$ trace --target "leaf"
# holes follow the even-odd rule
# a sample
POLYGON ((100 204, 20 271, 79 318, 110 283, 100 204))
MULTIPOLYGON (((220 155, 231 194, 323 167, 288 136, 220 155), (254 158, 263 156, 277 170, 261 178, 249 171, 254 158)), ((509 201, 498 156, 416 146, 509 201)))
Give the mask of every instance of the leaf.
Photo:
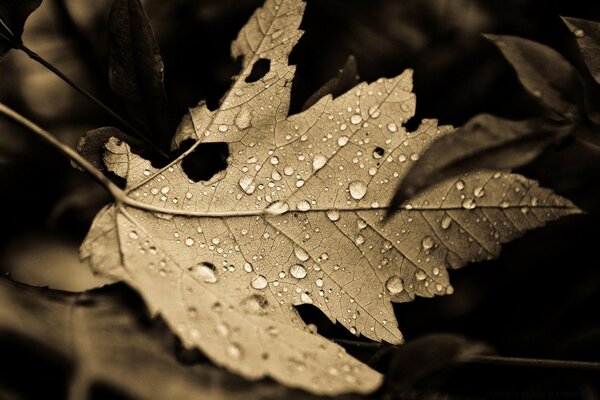
POLYGON ((336 77, 331 79, 327 82, 312 95, 309 98, 302 107, 302 111, 303 111, 311 107, 315 104, 323 97, 330 94, 335 98, 354 87, 359 83, 357 71, 356 60, 351 54, 347 59, 345 64, 336 77))
POLYGON ((21 42, 21 38, 23 31, 24 25, 29 15, 35 11, 40 5, 42 0, 0 0, 0 57, 4 56, 16 44, 21 42))
POLYGON ((578 117, 583 106, 582 101, 583 97, 580 79, 577 72, 570 63, 566 60, 555 50, 542 44, 523 38, 506 35, 488 35, 484 36, 492 41, 500 50, 504 56, 515 70, 520 81, 527 91, 533 95, 542 106, 558 115, 570 120, 578 117))
POLYGON ((166 110, 166 96, 164 92, 163 81, 164 68, 159 48, 157 44, 149 21, 140 0, 114 0, 111 9, 109 19, 109 78, 111 90, 121 101, 131 116, 143 125, 153 138, 158 138, 164 142, 164 137, 166 110))
MULTIPOLYGON (((116 128, 112 127, 102 127, 100 128, 92 129, 80 137, 77 144, 77 151, 95 167, 101 170, 105 170, 103 159, 104 146, 108 140, 112 137, 125 141, 134 147, 143 148, 143 144, 140 140, 128 135, 116 128)), ((77 164, 73 163, 72 164, 76 169, 82 169, 77 164)))
MULTIPOLYGON (((232 376, 208 365, 197 364, 192 367, 182 365, 174 358, 172 337, 159 326, 150 326, 139 317, 144 311, 135 305, 140 301, 122 285, 115 285, 98 290, 75 294, 18 285, 0 277, 0 338, 5 342, 10 335, 25 343, 30 348, 34 344, 43 348, 46 354, 53 353, 55 363, 59 357, 71 364, 74 372, 70 382, 70 398, 87 398, 92 387, 99 384, 107 386, 113 390, 140 399, 180 399, 203 398, 252 399, 297 397, 308 398, 283 387, 267 382, 248 385, 232 376)), ((37 388, 39 396, 46 388, 37 388)), ((27 377, 34 382, 37 377, 27 377)))
POLYGON ((209 110, 203 102, 189 112, 175 136, 174 144, 191 138, 197 142, 169 165, 159 169, 132 153, 126 143, 110 139, 104 159, 109 170, 127 179, 126 196, 104 209, 96 218, 80 251, 97 273, 124 280, 139 291, 152 311, 161 314, 187 347, 199 347, 212 361, 251 380, 269 376, 282 383, 320 394, 373 391, 380 384, 382 376, 348 355, 341 347, 310 331, 293 306, 310 303, 357 335, 392 343, 403 342, 391 303, 451 293, 447 268, 457 268, 468 262, 492 258, 499 253, 501 244, 553 219, 580 211, 570 202, 518 175, 483 171, 466 174, 458 180, 445 181, 416 198, 385 225, 382 220, 394 190, 413 161, 436 139, 453 131, 429 119, 409 135, 401 124, 414 115, 415 99, 409 70, 396 77, 362 84, 335 99, 328 95, 300 114, 288 116, 291 84, 296 67, 288 65, 288 55, 302 34, 298 29, 305 3, 298 0, 269 0, 253 14, 232 45, 232 56, 242 56, 242 70, 216 111, 209 110), (182 167, 182 159, 204 143, 226 143, 229 147, 228 167, 205 182, 189 179, 182 167), (256 81, 246 82, 256 62, 270 61, 268 72, 256 81))
POLYGON ((596 82, 600 84, 600 23, 583 19, 567 17, 562 17, 563 21, 571 31, 575 37, 578 45, 583 56, 585 63, 596 82))
POLYGON ((548 124, 545 120, 535 119, 513 121, 487 114, 482 114, 473 118, 452 134, 439 137, 411 167, 398 186, 387 213, 396 212, 399 205, 429 186, 451 177, 480 168, 493 169, 508 169, 517 168, 527 164, 550 146, 557 143, 571 132, 569 127, 548 124))

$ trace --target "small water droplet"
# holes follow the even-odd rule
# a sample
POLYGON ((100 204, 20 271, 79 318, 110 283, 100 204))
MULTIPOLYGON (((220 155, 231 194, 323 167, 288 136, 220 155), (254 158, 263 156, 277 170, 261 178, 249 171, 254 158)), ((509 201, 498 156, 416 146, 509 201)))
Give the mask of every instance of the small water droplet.
POLYGON ((226 132, 228 129, 229 128, 225 125, 219 125, 218 130, 221 132, 226 132))
POLYGON ((585 37, 586 34, 584 30, 580 29, 576 29, 573 33, 577 38, 581 38, 585 37))
POLYGON ((355 239, 355 243, 358 245, 360 245, 364 243, 365 241, 365 239, 363 235, 357 235, 355 239))
POLYGON ((216 330, 217 334, 222 337, 228 337, 230 333, 230 330, 227 324, 223 323, 219 323, 218 325, 217 323, 216 330))
POLYGON ((235 360, 239 360, 243 357, 243 353, 242 349, 239 345, 235 343, 232 343, 227 346, 226 351, 227 355, 232 359, 235 360))
POLYGON ((195 266, 189 269, 195 276, 201 280, 206 283, 217 283, 216 269, 214 265, 210 263, 204 262, 200 262, 195 266))
POLYGON ((304 292, 302 293, 301 294, 301 301, 306 304, 312 304, 313 302, 312 298, 306 293, 304 292))
POLYGON ((370 107, 368 111, 370 117, 375 119, 379 117, 380 113, 379 109, 377 105, 374 105, 370 107))
POLYGON ((239 181, 239 185, 242 190, 246 193, 248 194, 252 194, 255 190, 256 187, 251 176, 243 176, 239 181))
POLYGON ((247 129, 251 124, 252 114, 250 110, 247 106, 242 106, 239 112, 236 116, 234 120, 234 124, 241 130, 247 129))
POLYGON ((301 261, 307 261, 310 257, 309 255, 303 248, 296 246, 294 249, 295 256, 301 261))
POLYGON ((397 294, 403 291, 404 289, 403 279, 396 275, 395 275, 391 277, 386 281, 385 286, 388 292, 393 295, 397 294))
POLYGON ((350 194, 353 199, 358 200, 362 199, 365 195, 367 191, 367 187, 366 186, 363 182, 359 181, 354 181, 349 184, 349 188, 350 194))
POLYGON ((415 273, 415 275, 416 279, 420 281, 425 280, 426 278, 426 273, 421 270, 420 270, 415 273))
POLYGON ((194 243, 194 242, 193 238, 189 237, 185 240, 185 244, 188 246, 192 246, 194 243))
POLYGON ((359 124, 362 120, 362 119, 361 115, 357 114, 351 115, 350 122, 355 125, 359 124))
POLYGON ((242 300, 242 306, 248 313, 255 314, 265 314, 268 307, 268 301, 263 295, 259 294, 254 294, 242 300))
POLYGON ((317 278, 315 282, 316 286, 320 288, 323 287, 324 283, 323 279, 321 278, 317 278))
POLYGON ((294 172, 294 168, 290 166, 286 166, 284 169, 284 174, 287 176, 291 176, 294 172))
POLYGON ((302 265, 298 264, 296 264, 289 268, 290 275, 297 279, 302 279, 306 277, 307 273, 306 269, 302 265))
POLYGON ((475 188, 473 194, 474 192, 474 196, 478 198, 482 197, 485 195, 485 191, 483 187, 481 186, 479 186, 475 188))
POLYGON ((501 208, 505 209, 510 207, 510 202, 505 200, 501 202, 500 205, 501 208))
POLYGON ((473 199, 469 198, 467 198, 462 202, 462 206, 464 209, 471 210, 476 208, 476 203, 473 199))
POLYGON ((396 132, 397 132, 398 128, 396 124, 392 122, 387 125, 388 130, 393 133, 396 132))
POLYGON ((441 221, 441 228, 444 229, 448 229, 450 226, 452 222, 452 218, 448 215, 444 215, 444 216, 441 221))
POLYGON ((139 237, 138 233, 135 231, 130 231, 128 235, 130 239, 137 240, 139 237))
POLYGON ((304 200, 301 200, 297 205, 297 209, 301 211, 307 211, 310 209, 310 205, 308 201, 304 200))
POLYGON ((337 141, 339 146, 342 147, 346 145, 348 143, 349 139, 347 136, 340 136, 337 141))
POLYGON ((253 271, 253 268, 251 264, 247 262, 245 262, 244 265, 244 270, 249 273, 253 271))
POLYGON ((265 289, 267 286, 268 282, 265 276, 261 275, 258 275, 252 280, 251 285, 254 289, 260 289, 258 290, 265 289))
POLYGON ((456 181, 456 189, 459 190, 463 190, 465 186, 465 182, 461 180, 457 180, 459 181, 456 181))

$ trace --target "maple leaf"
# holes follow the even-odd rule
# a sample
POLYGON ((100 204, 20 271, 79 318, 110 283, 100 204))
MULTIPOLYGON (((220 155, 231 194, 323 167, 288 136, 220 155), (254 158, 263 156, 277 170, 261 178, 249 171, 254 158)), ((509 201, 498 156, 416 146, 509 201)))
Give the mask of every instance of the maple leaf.
POLYGON ((407 132, 401 124, 414 115, 415 105, 410 69, 393 78, 361 84, 334 99, 328 94, 302 113, 288 116, 291 83, 296 68, 288 64, 288 55, 301 35, 299 27, 305 4, 299 0, 269 0, 253 14, 232 45, 233 57, 242 57, 242 70, 216 111, 202 103, 190 110, 174 136, 174 148, 190 138, 197 142, 165 168, 154 168, 150 162, 131 152, 127 144, 114 138, 107 141, 104 159, 108 169, 127 180, 126 196, 99 213, 80 251, 97 273, 127 282, 139 291, 153 312, 160 313, 187 347, 197 346, 218 364, 253 380, 267 375, 285 384, 321 394, 373 391, 381 382, 381 375, 348 355, 344 349, 308 329, 293 306, 310 303, 357 335, 392 343, 403 343, 391 303, 452 293, 447 269, 498 256, 501 244, 558 217, 579 212, 571 202, 519 175, 495 171, 476 171, 437 184, 409 201, 386 223, 382 222, 395 188, 411 165, 435 139, 452 133, 451 126, 438 126, 435 120, 424 120, 416 132, 407 132), (228 167, 206 181, 194 181, 187 176, 181 162, 203 142, 229 145, 228 167), (256 79, 255 64, 269 65, 265 75, 256 79))

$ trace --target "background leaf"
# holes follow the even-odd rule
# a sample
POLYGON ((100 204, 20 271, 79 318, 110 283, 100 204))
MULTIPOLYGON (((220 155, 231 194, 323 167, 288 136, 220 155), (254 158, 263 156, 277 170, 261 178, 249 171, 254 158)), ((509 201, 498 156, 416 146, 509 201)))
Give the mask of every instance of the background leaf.
POLYGON ((355 56, 349 55, 345 64, 336 77, 329 80, 325 84, 309 97, 302 107, 302 110, 306 110, 315 104, 319 100, 326 95, 331 94, 334 98, 349 90, 359 83, 355 56))
POLYGON ((20 43, 24 25, 29 15, 35 11, 43 0, 0 0, 0 58, 13 47, 12 40, 20 43))
POLYGON ((484 35, 497 46, 516 72, 520 81, 527 91, 533 95, 540 104, 557 115, 570 120, 578 117, 583 106, 583 97, 579 75, 569 62, 564 59, 556 50, 537 42, 519 37, 507 35, 484 35))
POLYGON ((549 147, 565 137, 570 132, 570 128, 539 119, 512 121, 488 114, 482 114, 475 117, 459 128, 452 134, 443 136, 436 140, 412 166, 398 186, 390 205, 388 216, 398 211, 398 207, 404 202, 428 187, 445 179, 476 169, 511 169, 525 165, 549 147))
POLYGON ((563 17, 563 20, 567 26, 571 31, 576 39, 578 45, 583 56, 585 63, 596 82, 600 84, 600 23, 583 19, 567 17, 563 17))
POLYGON ((109 75, 111 90, 115 93, 131 116, 145 127, 147 132, 162 148, 168 148, 170 138, 165 136, 166 100, 163 85, 164 68, 159 48, 156 42, 150 23, 140 0, 114 0, 109 17, 109 75))

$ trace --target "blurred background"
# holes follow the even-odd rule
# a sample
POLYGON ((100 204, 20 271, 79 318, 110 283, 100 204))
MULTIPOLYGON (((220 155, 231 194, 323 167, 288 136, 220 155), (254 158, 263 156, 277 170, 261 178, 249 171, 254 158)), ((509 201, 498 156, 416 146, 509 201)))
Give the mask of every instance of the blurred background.
MULTIPOLYGON (((524 92, 510 66, 481 33, 509 34, 525 37, 550 45, 576 64, 578 51, 560 15, 600 21, 600 3, 581 0, 308 0, 302 28, 306 31, 290 58, 298 68, 292 91, 292 112, 298 112, 306 99, 340 69, 349 55, 355 55, 361 80, 372 81, 381 76, 393 77, 407 68, 414 69, 417 116, 407 124, 413 128, 421 118, 438 118, 441 124, 460 125, 482 111, 515 119, 540 114, 537 104, 524 92)), ((407 341, 429 333, 454 332, 492 345, 501 355, 600 361, 600 289, 600 263, 597 248, 600 237, 600 148, 575 142, 563 149, 549 151, 520 172, 576 202, 587 214, 556 221, 505 246, 499 259, 470 266, 451 274, 455 295, 396 305, 396 314, 407 341)), ((67 159, 26 131, 0 119, 0 213, 1 219, 0 272, 25 283, 75 291, 104 284, 78 262, 77 250, 96 212, 110 200, 107 194, 85 174, 72 168, 67 159)), ((214 108, 240 67, 229 57, 229 44, 256 7, 261 6, 261 0, 148 0, 144 2, 162 52, 165 69, 165 87, 169 101, 169 128, 173 133, 185 110, 204 98, 214 108)), ((108 104, 115 104, 108 87, 107 24, 110 0, 46 0, 27 22, 23 42, 108 104)), ((74 147, 82 133, 100 126, 119 126, 117 122, 22 53, 12 51, 0 61, 0 99, 74 147)), ((541 393, 597 393, 588 374, 580 371, 494 367, 486 373, 466 367, 456 376, 451 390, 458 394, 489 393, 491 389, 537 390, 541 393)), ((302 315, 326 336, 351 339, 351 335, 332 325, 310 307, 301 308, 302 315)))

